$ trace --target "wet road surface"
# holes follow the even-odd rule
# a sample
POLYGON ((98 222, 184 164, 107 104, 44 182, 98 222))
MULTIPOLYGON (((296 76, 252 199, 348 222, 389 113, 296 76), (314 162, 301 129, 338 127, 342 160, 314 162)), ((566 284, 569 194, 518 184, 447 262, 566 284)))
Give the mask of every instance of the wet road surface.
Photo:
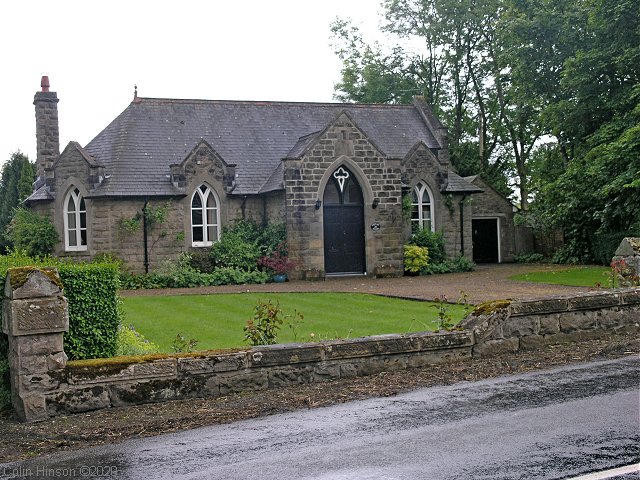
POLYGON ((630 357, 477 382, 422 389, 393 397, 373 399, 193 430, 39 458, 23 462, 0 465, 0 478, 225 479, 319 479, 323 480, 476 479, 558 479, 572 477, 640 462, 640 358, 630 357))

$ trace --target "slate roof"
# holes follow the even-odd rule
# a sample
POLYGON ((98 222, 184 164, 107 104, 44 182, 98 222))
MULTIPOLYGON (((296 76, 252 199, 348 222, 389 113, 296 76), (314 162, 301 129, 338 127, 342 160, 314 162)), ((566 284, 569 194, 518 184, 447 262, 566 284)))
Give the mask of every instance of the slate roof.
POLYGON ((443 191, 447 193, 481 193, 485 191, 468 180, 470 177, 463 178, 449 169, 447 177, 447 183, 444 188, 443 191))
POLYGON ((235 194, 254 194, 282 188, 282 178, 277 178, 282 159, 301 154, 326 127, 342 112, 347 112, 360 129, 389 157, 402 158, 418 141, 422 141, 430 148, 441 148, 423 118, 424 113, 413 105, 377 105, 330 103, 305 103, 192 100, 138 98, 84 148, 103 167, 109 180, 100 185, 90 196, 110 196, 175 195, 181 193, 169 182, 170 165, 181 163, 201 139, 205 139, 228 164, 235 164, 237 173, 235 194))

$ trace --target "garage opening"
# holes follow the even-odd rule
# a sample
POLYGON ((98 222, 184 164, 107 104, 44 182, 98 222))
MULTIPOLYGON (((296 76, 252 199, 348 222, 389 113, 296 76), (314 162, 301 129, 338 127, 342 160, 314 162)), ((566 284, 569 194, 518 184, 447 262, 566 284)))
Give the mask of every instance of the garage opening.
POLYGON ((472 219, 473 260, 477 263, 500 263, 499 246, 499 224, 497 218, 490 218, 486 219, 472 219))

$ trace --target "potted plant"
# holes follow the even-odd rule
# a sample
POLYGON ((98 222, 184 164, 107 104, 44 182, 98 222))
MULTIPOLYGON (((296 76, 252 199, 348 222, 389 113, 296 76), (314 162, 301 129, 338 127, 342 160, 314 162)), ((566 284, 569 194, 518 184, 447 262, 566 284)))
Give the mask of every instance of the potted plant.
POLYGON ((274 282, 283 282, 287 280, 287 273, 293 268, 294 264, 288 258, 288 248, 286 242, 284 241, 279 243, 269 255, 263 256, 258 260, 258 265, 271 274, 274 282))

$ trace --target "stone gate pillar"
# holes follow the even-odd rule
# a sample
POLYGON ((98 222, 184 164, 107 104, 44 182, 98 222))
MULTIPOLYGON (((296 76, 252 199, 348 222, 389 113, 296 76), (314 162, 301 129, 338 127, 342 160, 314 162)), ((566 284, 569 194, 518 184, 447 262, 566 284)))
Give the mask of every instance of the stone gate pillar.
POLYGON ((611 265, 614 269, 620 283, 621 287, 637 286, 640 282, 640 237, 627 237, 622 240, 614 254, 611 265))
POLYGON ((48 418, 45 402, 45 393, 58 387, 67 359, 63 346, 63 332, 68 331, 68 312, 67 301, 62 292, 62 286, 56 269, 40 269, 32 267, 9 268, 5 284, 2 323, 3 332, 8 335, 8 355, 11 382, 12 404, 19 418, 24 421, 31 422, 48 418))

